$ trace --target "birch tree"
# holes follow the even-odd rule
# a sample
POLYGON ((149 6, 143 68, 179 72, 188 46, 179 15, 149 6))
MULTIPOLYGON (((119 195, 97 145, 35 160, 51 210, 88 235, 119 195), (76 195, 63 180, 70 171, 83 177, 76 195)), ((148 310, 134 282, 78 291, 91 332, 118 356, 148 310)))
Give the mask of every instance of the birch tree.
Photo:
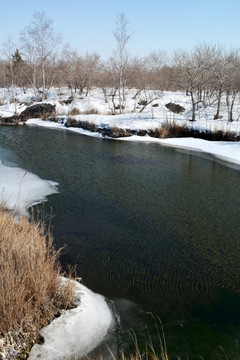
POLYGON ((127 44, 130 38, 130 36, 128 28, 128 21, 126 18, 125 14, 123 12, 118 15, 116 22, 116 26, 115 29, 113 33, 117 43, 116 51, 116 55, 115 57, 117 61, 118 75, 118 85, 119 105, 119 109, 120 113, 122 113, 123 105, 125 99, 124 90, 125 83, 124 82, 124 71, 127 65, 128 59, 128 57, 127 44))
POLYGON ((20 37, 23 47, 32 66, 33 83, 34 89, 36 86, 36 64, 40 67, 41 73, 42 99, 46 99, 46 69, 47 63, 54 62, 57 54, 57 50, 61 42, 61 36, 55 33, 52 20, 46 16, 44 12, 35 12, 33 15, 33 20, 31 24, 25 28, 20 37))

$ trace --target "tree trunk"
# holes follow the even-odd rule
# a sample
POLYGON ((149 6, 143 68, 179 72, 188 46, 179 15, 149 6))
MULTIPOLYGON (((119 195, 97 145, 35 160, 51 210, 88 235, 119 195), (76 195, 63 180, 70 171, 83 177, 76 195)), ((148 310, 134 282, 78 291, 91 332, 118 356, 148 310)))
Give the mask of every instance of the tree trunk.
POLYGON ((192 119, 190 120, 195 121, 196 119, 196 104, 194 100, 193 91, 190 91, 191 98, 192 104, 192 119))
POLYGON ((217 109, 217 111, 215 115, 214 116, 214 120, 219 119, 220 111, 221 104, 222 92, 222 88, 220 88, 218 96, 217 109))
POLYGON ((46 97, 46 87, 45 72, 45 67, 43 62, 42 64, 42 99, 43 101, 46 97))

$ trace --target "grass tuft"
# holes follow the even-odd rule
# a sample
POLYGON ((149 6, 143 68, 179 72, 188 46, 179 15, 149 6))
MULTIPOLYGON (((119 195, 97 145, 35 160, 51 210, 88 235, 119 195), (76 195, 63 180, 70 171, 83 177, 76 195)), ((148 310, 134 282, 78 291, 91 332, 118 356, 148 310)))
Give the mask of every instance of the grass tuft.
POLYGON ((70 110, 69 115, 73 115, 72 116, 80 114, 80 112, 78 108, 74 107, 70 110))

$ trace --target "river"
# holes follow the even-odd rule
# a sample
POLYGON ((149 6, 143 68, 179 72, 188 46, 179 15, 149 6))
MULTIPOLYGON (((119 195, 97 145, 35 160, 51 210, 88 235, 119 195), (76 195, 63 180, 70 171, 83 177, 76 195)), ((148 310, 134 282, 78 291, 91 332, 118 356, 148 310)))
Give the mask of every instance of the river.
POLYGON ((147 325, 153 341, 157 344, 155 326, 150 313, 160 317, 164 327, 169 353, 196 359, 201 355, 205 359, 225 359, 220 344, 230 360, 240 356, 240 247, 239 230, 240 172, 213 159, 207 159, 199 154, 163 147, 159 144, 123 142, 89 137, 63 131, 31 127, 0 127, 0 156, 13 163, 46 179, 58 182, 59 194, 50 196, 47 203, 39 207, 42 214, 52 214, 51 224, 56 248, 65 246, 61 259, 63 266, 67 264, 76 265, 78 275, 82 277, 84 285, 114 301, 115 309, 121 316, 120 335, 122 347, 128 348, 131 341, 128 331, 132 328, 138 336, 140 347, 144 344, 147 325))

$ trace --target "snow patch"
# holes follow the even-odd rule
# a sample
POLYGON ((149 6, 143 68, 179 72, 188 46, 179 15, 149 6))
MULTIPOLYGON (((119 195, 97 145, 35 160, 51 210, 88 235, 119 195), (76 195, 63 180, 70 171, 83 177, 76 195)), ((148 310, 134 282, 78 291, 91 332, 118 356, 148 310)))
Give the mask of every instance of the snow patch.
POLYGON ((58 192, 57 187, 58 183, 52 181, 44 180, 32 173, 18 167, 5 165, 2 159, 0 157, 0 204, 3 204, 7 209, 17 211, 15 212, 24 216, 28 216, 28 212, 27 209, 32 206, 47 200, 47 196, 58 192))
POLYGON ((64 311, 60 317, 55 319, 46 327, 41 330, 41 334, 44 338, 44 342, 42 345, 36 344, 33 347, 30 353, 29 360, 41 359, 46 360, 61 360, 65 359, 72 360, 85 356, 100 344, 106 336, 108 331, 113 323, 113 317, 104 297, 98 294, 94 293, 82 284, 76 282, 76 298, 79 304, 77 307, 71 310, 64 311))

